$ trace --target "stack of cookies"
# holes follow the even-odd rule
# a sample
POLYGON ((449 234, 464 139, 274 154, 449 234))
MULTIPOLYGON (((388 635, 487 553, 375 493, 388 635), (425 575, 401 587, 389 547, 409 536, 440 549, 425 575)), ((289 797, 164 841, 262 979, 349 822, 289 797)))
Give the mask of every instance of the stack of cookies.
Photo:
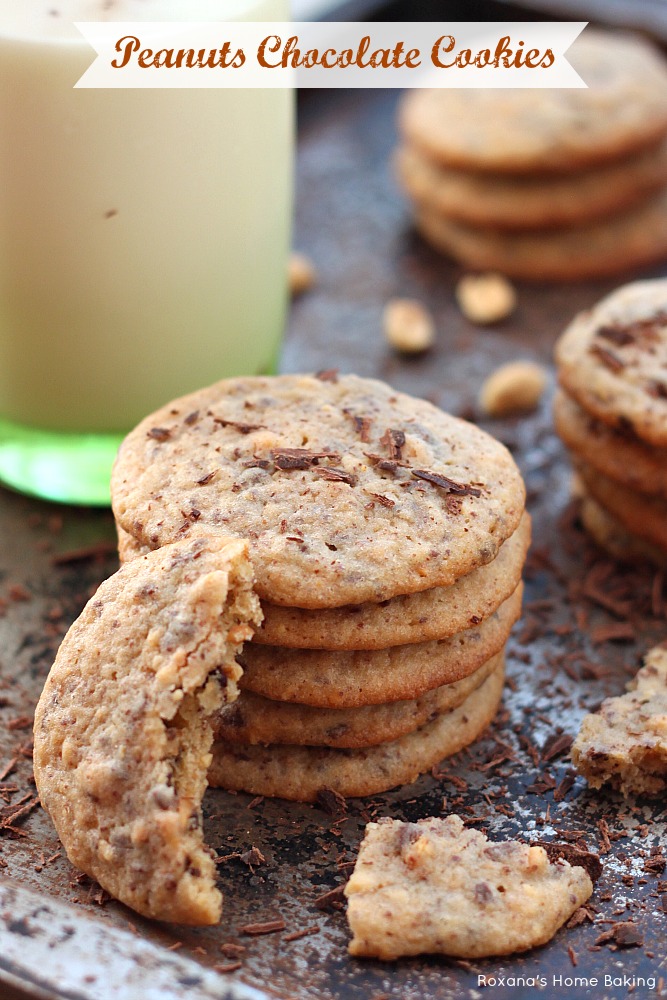
POLYGON ((648 559, 660 565, 667 565, 667 279, 632 283, 617 290, 592 309, 576 317, 555 346, 560 388, 555 400, 556 430, 570 450, 583 485, 582 521, 595 540, 615 557, 629 560, 648 559))
POLYGON ((521 574, 530 534, 523 481, 508 451, 482 430, 376 381, 324 372, 317 376, 231 379, 174 402, 143 421, 124 441, 114 470, 112 492, 123 561, 183 538, 224 534, 247 538, 264 616, 263 624, 241 654, 240 698, 219 712, 210 784, 299 800, 314 800, 324 788, 349 796, 372 794, 409 781, 474 740, 494 717, 502 694, 505 643, 521 606, 521 574))
POLYGON ((403 142, 396 155, 397 178, 413 204, 416 226, 432 245, 471 268, 500 271, 510 276, 530 280, 574 280, 606 275, 637 267, 667 257, 667 65, 658 50, 634 35, 586 30, 566 55, 589 89, 440 89, 409 92, 399 107, 399 128, 403 142))

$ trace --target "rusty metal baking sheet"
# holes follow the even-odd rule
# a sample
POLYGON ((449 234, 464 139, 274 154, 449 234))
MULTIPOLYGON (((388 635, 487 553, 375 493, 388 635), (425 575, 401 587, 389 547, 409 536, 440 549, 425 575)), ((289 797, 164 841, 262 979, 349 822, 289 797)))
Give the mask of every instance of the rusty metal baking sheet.
MULTIPOLYGON (((206 838, 220 857, 219 879, 226 901, 220 927, 181 931, 146 922, 118 904, 68 863, 48 819, 38 806, 31 778, 31 722, 36 700, 64 631, 93 590, 116 567, 113 527, 109 513, 56 507, 0 490, 0 990, 22 984, 37 997, 93 999, 150 995, 113 980, 144 945, 163 959, 166 997, 198 997, 197 988, 223 998, 229 984, 244 984, 284 1000, 439 1000, 481 996, 478 977, 487 977, 492 997, 650 997, 667 994, 667 872, 663 871, 667 816, 664 802, 625 802, 614 794, 590 792, 570 768, 566 751, 583 713, 609 694, 619 693, 649 647, 667 636, 665 579, 652 569, 621 569, 586 543, 570 495, 570 473, 563 449, 552 432, 548 398, 537 414, 520 419, 482 423, 511 447, 526 478, 535 539, 527 570, 526 612, 510 643, 507 690, 499 716, 480 742, 406 788, 337 810, 210 791, 205 800, 206 838), (348 931, 340 895, 368 818, 386 815, 410 820, 454 811, 492 836, 582 844, 600 855, 605 869, 589 905, 546 946, 519 957, 468 963, 426 958, 386 964, 347 957, 348 931), (71 925, 84 942, 92 924, 120 934, 106 950, 90 952, 95 969, 70 982, 79 964, 56 929, 71 925), (175 956, 207 972, 199 984, 168 971, 175 956), (4 879, 38 894, 44 912, 10 891, 4 879), (265 920, 277 920, 275 932, 256 936, 243 928, 265 920)), ((314 258, 320 285, 294 304, 283 359, 285 371, 331 368, 384 378, 399 389, 423 396, 453 412, 477 417, 476 396, 484 377, 501 362, 518 357, 550 362, 553 341, 576 310, 590 306, 618 281, 553 288, 519 286, 519 308, 513 317, 493 329, 477 330, 459 315, 452 292, 458 270, 424 246, 411 230, 407 210, 393 183, 389 161, 394 141, 395 94, 373 91, 310 94, 301 106, 296 245, 314 258), (381 311, 388 297, 412 295, 428 303, 438 322, 437 346, 428 355, 407 361, 391 353, 381 335, 381 311)))

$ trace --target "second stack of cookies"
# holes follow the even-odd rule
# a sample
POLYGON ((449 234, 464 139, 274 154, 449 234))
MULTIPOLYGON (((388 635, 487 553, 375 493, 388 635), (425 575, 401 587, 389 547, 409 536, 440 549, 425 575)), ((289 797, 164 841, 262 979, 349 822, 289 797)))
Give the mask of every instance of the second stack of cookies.
POLYGON ((399 126, 402 142, 396 156, 398 179, 413 205, 416 226, 431 244, 471 268, 500 271, 511 277, 536 280, 581 280, 639 267, 667 257, 667 65, 658 50, 634 34, 587 29, 566 55, 588 85, 587 89, 449 89, 410 91, 399 107, 399 126))
POLYGON ((145 421, 125 442, 114 475, 114 502, 124 559, 185 534, 225 530, 249 537, 265 621, 241 655, 241 696, 220 713, 209 782, 226 788, 311 801, 325 788, 350 796, 372 794, 409 781, 474 740, 495 714, 502 691, 505 642, 521 608, 521 573, 530 535, 522 480, 508 452, 484 432, 375 381, 326 375, 232 380, 176 403, 145 421))
POLYGON ((596 541, 614 556, 630 561, 647 560, 667 567, 667 278, 625 285, 601 301, 594 309, 577 316, 556 345, 556 360, 561 388, 555 398, 555 419, 557 431, 569 449, 583 485, 582 522, 596 541))

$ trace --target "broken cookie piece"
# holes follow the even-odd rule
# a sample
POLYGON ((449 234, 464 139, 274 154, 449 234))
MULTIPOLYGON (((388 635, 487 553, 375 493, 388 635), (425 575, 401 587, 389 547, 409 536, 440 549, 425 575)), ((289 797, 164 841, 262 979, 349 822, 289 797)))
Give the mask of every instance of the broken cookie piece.
POLYGON ((459 958, 477 958, 521 952, 546 942, 592 894, 592 882, 584 869, 560 860, 550 863, 544 848, 517 842, 492 843, 479 831, 465 828, 461 819, 455 814, 444 819, 434 818, 408 823, 387 819, 368 824, 353 874, 344 891, 349 900, 347 914, 353 938, 349 946, 350 954, 388 960, 425 953, 441 954, 459 958))
POLYGON ((645 658, 645 664, 629 684, 627 694, 605 700, 597 713, 585 716, 572 749, 572 759, 575 766, 593 788, 599 788, 607 782, 624 795, 640 794, 656 796, 663 793, 667 785, 667 648, 659 646, 651 650, 645 658))
POLYGON ((132 561, 103 583, 65 636, 35 712, 34 774, 42 803, 50 815, 71 862, 99 882, 111 894, 146 917, 192 925, 214 924, 221 915, 222 896, 215 886, 215 865, 203 841, 201 811, 212 738, 210 718, 220 706, 237 698, 240 669, 234 657, 262 618, 245 540, 204 537, 177 542, 132 561))

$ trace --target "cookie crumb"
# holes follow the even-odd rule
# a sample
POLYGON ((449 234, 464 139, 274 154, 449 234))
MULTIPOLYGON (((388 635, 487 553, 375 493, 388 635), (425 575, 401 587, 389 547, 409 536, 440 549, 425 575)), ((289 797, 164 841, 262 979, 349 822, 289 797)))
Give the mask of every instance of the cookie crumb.
POLYGON ((584 716, 579 733, 572 747, 572 760, 576 769, 594 789, 608 783, 626 797, 632 795, 662 796, 667 784, 667 649, 660 646, 650 650, 645 659, 645 664, 628 685, 628 693, 604 700, 598 712, 584 716))
POLYGON ((421 353, 429 349, 435 341, 435 326, 432 316, 419 300, 406 299, 393 299, 386 303, 383 315, 383 327, 385 338, 394 349, 402 353, 409 354, 421 353))
POLYGON ((495 370, 484 382, 479 397, 480 406, 486 414, 492 417, 501 417, 517 413, 528 412, 536 409, 545 390, 547 378, 545 367, 535 363, 526 361, 516 361, 504 365, 495 370))
POLYGON ((517 303, 517 296, 515 288, 503 275, 496 273, 474 275, 470 274, 461 277, 455 289, 455 296, 462 313, 471 322, 482 325, 490 325, 505 319, 515 311, 517 303))
POLYGON ((587 870, 560 857, 551 861, 545 848, 516 841, 490 842, 482 832, 467 829, 458 815, 409 823, 387 819, 368 823, 355 868, 344 892, 348 900, 347 918, 354 937, 349 945, 349 954, 391 960, 404 956, 433 953, 466 959, 512 954, 546 943, 591 895, 593 887, 587 870))
POLYGON ((302 294, 314 287, 317 282, 317 271, 312 261, 305 254, 298 252, 292 252, 289 257, 288 266, 288 283, 290 292, 292 296, 297 296, 302 294))

